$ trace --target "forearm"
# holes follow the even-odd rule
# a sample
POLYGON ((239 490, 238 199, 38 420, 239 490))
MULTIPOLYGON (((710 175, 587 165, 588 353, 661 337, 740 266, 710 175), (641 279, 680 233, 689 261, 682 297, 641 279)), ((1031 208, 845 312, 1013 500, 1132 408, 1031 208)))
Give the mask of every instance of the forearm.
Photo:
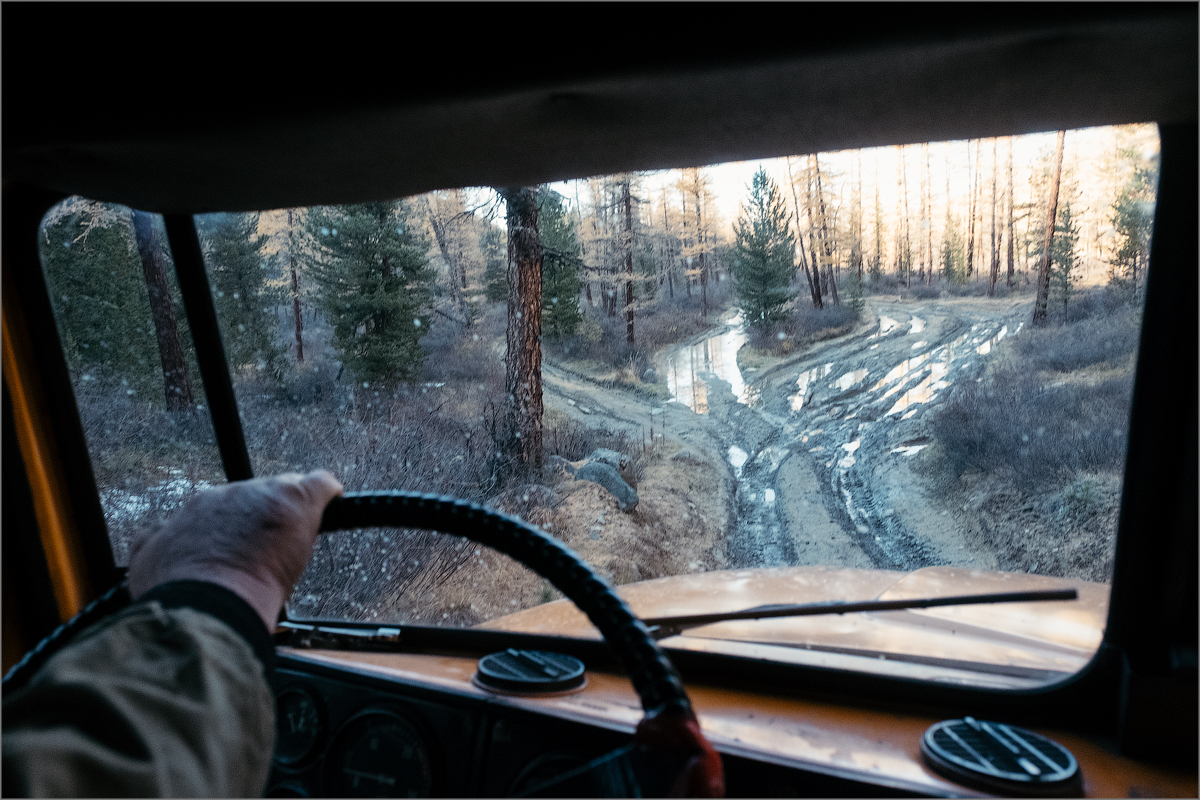
POLYGON ((227 590, 204 584, 167 584, 148 592, 140 603, 86 631, 45 665, 26 687, 4 702, 4 793, 40 796, 251 796, 263 793, 274 743, 274 701, 268 682, 274 658, 268 633, 253 609, 227 590))

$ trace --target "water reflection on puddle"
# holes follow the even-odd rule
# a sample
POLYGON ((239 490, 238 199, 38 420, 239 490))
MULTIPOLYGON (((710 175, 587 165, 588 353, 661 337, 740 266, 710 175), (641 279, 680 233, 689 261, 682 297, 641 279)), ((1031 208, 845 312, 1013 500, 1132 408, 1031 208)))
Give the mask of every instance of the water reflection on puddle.
POLYGON ((868 369, 860 369, 846 373, 834 382, 839 391, 846 391, 852 386, 862 381, 868 373, 868 369))
POLYGON ((697 413, 703 414, 709 410, 708 385, 704 379, 710 375, 729 383, 734 396, 739 403, 750 404, 756 395, 744 381, 736 360, 737 352, 747 339, 739 315, 731 321, 732 329, 694 345, 673 351, 664 359, 662 367, 670 393, 675 400, 684 404, 697 413))
POLYGON ((800 411, 808 395, 810 385, 816 381, 828 376, 832 372, 833 362, 817 367, 800 374, 797 378, 797 393, 790 397, 792 411, 800 411))
POLYGON ((990 351, 993 345, 994 345, 1004 338, 1008 330, 1007 325, 1001 328, 998 334, 979 346, 976 351, 981 355, 987 355, 990 351))
POLYGON ((739 447, 735 445, 729 447, 728 452, 728 459, 735 470, 735 474, 740 477, 742 469, 748 459, 748 453, 739 447))

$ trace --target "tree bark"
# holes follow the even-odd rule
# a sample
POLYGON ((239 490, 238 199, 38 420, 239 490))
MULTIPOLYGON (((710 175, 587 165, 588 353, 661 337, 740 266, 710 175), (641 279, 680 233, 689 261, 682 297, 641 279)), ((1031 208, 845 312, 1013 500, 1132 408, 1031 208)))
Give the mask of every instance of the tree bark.
POLYGON ((829 233, 827 219, 827 209, 824 197, 819 166, 819 158, 814 154, 813 159, 815 167, 815 172, 817 195, 820 210, 821 226, 821 235, 824 259, 824 268, 827 276, 825 282, 833 304, 839 304, 835 276, 833 270, 833 259, 832 240, 829 233))
POLYGON ((904 205, 903 232, 904 252, 908 258, 905 270, 905 283, 906 287, 910 286, 912 253, 910 232, 907 184, 907 176, 906 161, 903 146, 900 149, 903 184, 903 201, 904 205))
POLYGON ((168 409, 178 411, 191 408, 194 404, 186 363, 179 337, 175 312, 163 265, 163 252, 154 229, 152 216, 145 212, 134 210, 133 216, 136 244, 143 269, 157 340, 164 380, 165 398, 168 409))
POLYGON ((798 200, 798 195, 795 185, 795 180, 792 174, 791 156, 787 160, 789 182, 791 186, 794 200, 794 211, 797 228, 796 233, 796 239, 801 257, 802 265, 814 307, 818 309, 822 309, 822 301, 818 288, 813 279, 805 251, 803 236, 801 232, 801 224, 798 200))
POLYGON ((997 139, 993 139, 993 169, 991 215, 990 279, 989 279, 988 296, 994 296, 996 283, 999 275, 999 249, 997 245, 996 212, 998 172, 998 162, 997 139))
POLYGON ((1007 218, 1007 285, 1011 288, 1014 284, 1014 252, 1013 229, 1014 206, 1013 189, 1013 139, 1010 135, 1008 139, 1007 168, 1007 193, 1008 197, 1007 218))
POLYGON ((437 216, 430 201, 427 196, 424 201, 427 215, 441 254, 447 266, 447 275, 452 304, 465 322, 465 327, 471 327, 471 318, 470 309, 465 296, 465 266, 460 263, 461 259, 452 253, 445 222, 437 216))
POLYGON ((1059 131, 1056 144, 1055 165, 1052 179, 1047 221, 1039 267, 1037 294, 1031 324, 1037 326, 1045 325, 1047 319, 1047 309, 1050 272, 1050 248, 1055 226, 1059 188, 1064 149, 1065 131, 1059 131))
POLYGON ((926 282, 927 286, 932 284, 932 279, 935 269, 932 244, 932 220, 933 216, 932 207, 932 176, 929 144, 925 143, 923 147, 925 155, 926 177, 926 201, 927 215, 926 219, 927 225, 926 230, 927 252, 929 268, 926 274, 926 282))
POLYGON ((293 310, 295 322, 295 335, 298 363, 303 363, 304 359, 303 346, 303 327, 297 265, 293 241, 293 211, 289 209, 288 214, 288 243, 291 283, 293 298, 293 310))
POLYGON ((633 304, 634 299, 633 282, 633 236, 631 208, 632 204, 630 177, 626 175, 623 185, 624 228, 625 271, 626 275, 625 287, 625 305, 627 336, 628 345, 634 345, 635 341, 634 311, 633 304))
POLYGON ((966 272, 968 280, 973 274, 973 268, 975 233, 976 198, 978 178, 978 155, 980 146, 977 142, 975 171, 971 174, 970 157, 970 140, 968 140, 968 165, 970 189, 969 210, 967 259, 966 272))
POLYGON ((508 250, 509 258, 507 272, 509 294, 507 329, 506 386, 509 406, 507 438, 502 444, 520 470, 526 473, 541 468, 543 459, 542 440, 543 403, 541 357, 542 315, 542 250, 538 228, 537 187, 514 187, 499 190, 507 206, 508 250))

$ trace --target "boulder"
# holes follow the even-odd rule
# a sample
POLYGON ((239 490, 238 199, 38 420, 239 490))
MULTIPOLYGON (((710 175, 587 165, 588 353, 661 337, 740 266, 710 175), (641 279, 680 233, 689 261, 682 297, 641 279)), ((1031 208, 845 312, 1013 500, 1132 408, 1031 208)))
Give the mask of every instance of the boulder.
POLYGON ((614 468, 608 464, 600 461, 589 461, 575 471, 574 475, 575 479, 595 482, 612 494, 617 501, 621 510, 627 513, 632 512, 638 504, 639 500, 636 490, 628 484, 614 468))
POLYGON ((584 463, 598 462, 606 464, 617 470, 624 481, 636 489, 637 483, 636 474, 631 460, 629 456, 607 448, 597 448, 585 459, 584 463))

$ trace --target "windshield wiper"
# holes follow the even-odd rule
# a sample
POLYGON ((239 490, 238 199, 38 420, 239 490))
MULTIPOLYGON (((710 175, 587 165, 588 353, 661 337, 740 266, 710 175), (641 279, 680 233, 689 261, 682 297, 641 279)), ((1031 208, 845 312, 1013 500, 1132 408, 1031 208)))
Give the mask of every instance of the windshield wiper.
POLYGON ((643 618, 642 622, 650 628, 651 635, 657 640, 676 635, 686 629, 723 621, 764 619, 771 618, 882 611, 977 604, 1075 600, 1079 598, 1075 588, 1050 590, 1039 590, 930 598, 861 601, 857 602, 832 601, 804 604, 768 604, 738 611, 650 618, 643 618))

